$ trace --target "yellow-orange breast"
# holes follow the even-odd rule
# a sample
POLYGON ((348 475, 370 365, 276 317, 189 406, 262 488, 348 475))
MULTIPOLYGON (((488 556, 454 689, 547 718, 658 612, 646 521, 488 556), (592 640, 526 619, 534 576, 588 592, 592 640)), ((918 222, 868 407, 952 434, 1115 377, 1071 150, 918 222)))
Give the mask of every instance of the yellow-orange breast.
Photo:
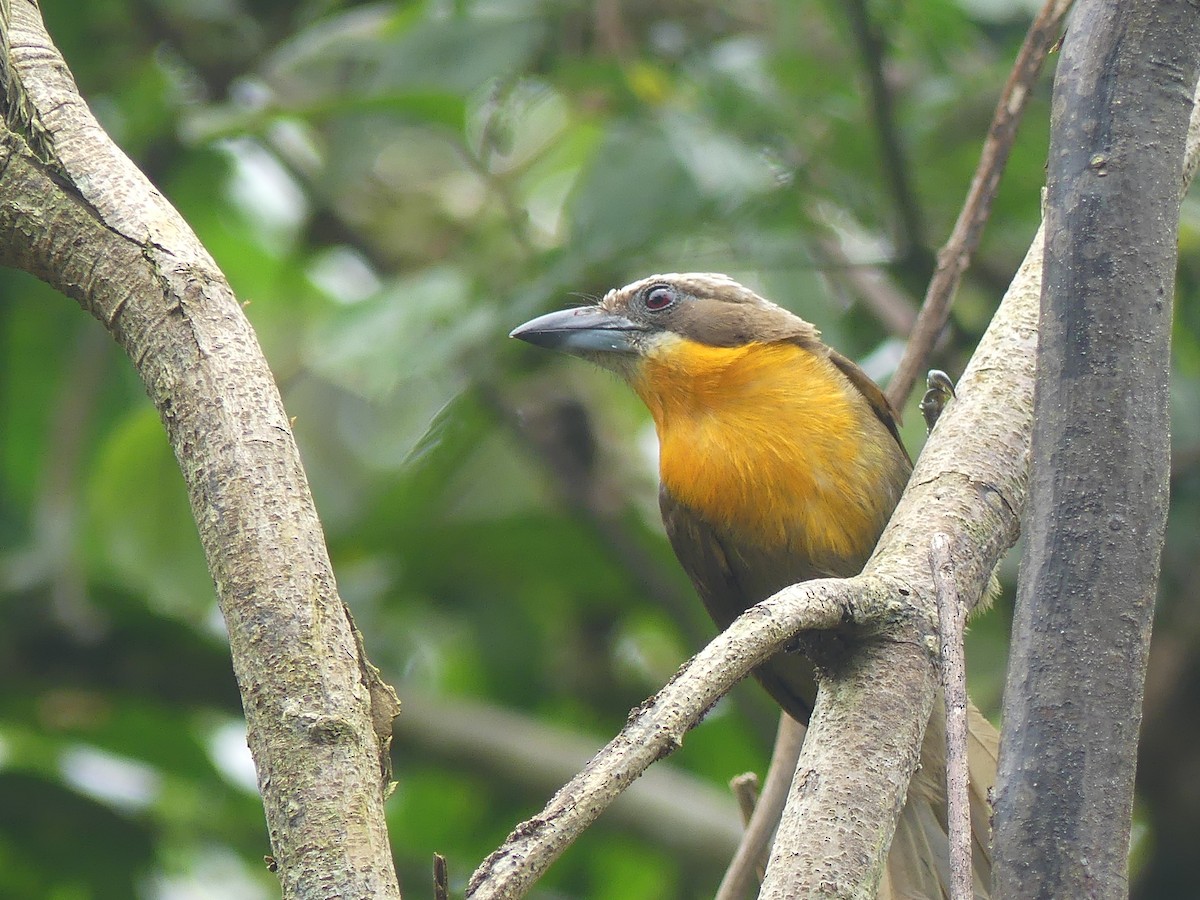
POLYGON ((907 474, 907 458, 861 394, 825 356, 791 343, 752 344, 731 348, 710 347, 671 334, 643 359, 631 383, 652 412, 660 442, 660 473, 663 484, 676 499, 719 528, 741 540, 764 547, 788 546, 804 557, 839 574, 855 572, 867 558, 895 504, 907 474))

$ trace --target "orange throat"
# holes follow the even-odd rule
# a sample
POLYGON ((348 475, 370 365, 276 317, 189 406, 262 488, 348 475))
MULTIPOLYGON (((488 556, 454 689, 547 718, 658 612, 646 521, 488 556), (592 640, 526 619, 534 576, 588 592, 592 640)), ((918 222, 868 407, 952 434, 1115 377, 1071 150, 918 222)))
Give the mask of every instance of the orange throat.
POLYGON ((670 495, 733 539, 771 548, 787 546, 835 574, 855 573, 867 558, 891 512, 907 474, 907 462, 887 428, 876 417, 868 403, 827 358, 791 343, 752 344, 731 348, 712 347, 670 335, 643 362, 630 382, 652 413, 660 443, 660 476, 670 495))

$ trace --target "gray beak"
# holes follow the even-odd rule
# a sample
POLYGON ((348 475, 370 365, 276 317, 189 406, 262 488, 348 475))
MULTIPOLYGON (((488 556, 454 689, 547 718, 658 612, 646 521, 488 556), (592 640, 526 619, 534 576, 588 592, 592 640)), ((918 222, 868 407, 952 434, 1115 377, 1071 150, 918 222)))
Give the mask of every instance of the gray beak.
POLYGON ((649 329, 622 316, 606 312, 597 307, 581 307, 550 313, 536 318, 514 329, 509 336, 538 346, 580 356, 598 353, 618 353, 629 354, 638 352, 638 337, 649 329))

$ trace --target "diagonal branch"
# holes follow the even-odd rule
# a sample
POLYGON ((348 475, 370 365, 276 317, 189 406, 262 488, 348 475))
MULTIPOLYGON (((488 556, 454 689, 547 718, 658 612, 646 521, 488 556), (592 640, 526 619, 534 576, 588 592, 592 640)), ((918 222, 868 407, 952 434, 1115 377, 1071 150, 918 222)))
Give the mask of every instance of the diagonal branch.
POLYGON ((1047 0, 1029 29, 998 102, 966 200, 949 238, 938 254, 937 265, 901 361, 888 387, 887 396, 895 409, 902 408, 925 367, 935 344, 947 321, 955 292, 980 240, 1021 119, 1044 61, 1061 32, 1062 22, 1073 0, 1047 0))
POLYGON ((34 0, 0 0, 6 128, 0 129, 0 261, 36 275, 75 299, 105 325, 132 360, 159 412, 180 465, 227 629, 284 898, 346 896, 399 897, 382 811, 390 773, 388 747, 397 700, 362 652, 361 642, 336 589, 324 541, 286 413, 257 341, 223 275, 183 220, 102 131, 79 96, 70 72, 45 32, 34 0))

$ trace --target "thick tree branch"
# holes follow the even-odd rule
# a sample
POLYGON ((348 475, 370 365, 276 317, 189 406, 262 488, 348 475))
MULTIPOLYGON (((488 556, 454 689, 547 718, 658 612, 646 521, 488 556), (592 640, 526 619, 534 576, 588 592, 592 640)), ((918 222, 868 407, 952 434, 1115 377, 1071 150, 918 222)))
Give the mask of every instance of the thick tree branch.
POLYGON ((998 558, 1017 536, 1017 517, 1025 496, 1025 470, 1032 411, 1033 364, 1040 269, 1040 241, 1036 241, 956 389, 958 398, 941 416, 917 464, 909 486, 863 575, 903 584, 916 611, 909 633, 894 629, 886 641, 865 643, 823 681, 789 801, 775 843, 762 897, 822 897, 874 897, 899 812, 903 804, 936 693, 937 679, 936 605, 927 549, 934 532, 952 535, 958 596, 978 600, 998 558))
POLYGON ((1185 0, 1130 4, 1103 0, 1081 0, 1074 12, 1055 84, 1047 190, 1045 267, 1029 518, 1005 697, 1005 728, 996 809, 996 886, 1001 896, 1122 898, 1128 895, 1128 853, 1143 686, 1165 526, 1169 483, 1169 387, 1171 315, 1179 215, 1179 173, 1193 171, 1184 157, 1186 130, 1200 66, 1200 10, 1185 0))
POLYGON ((966 200, 949 238, 938 254, 937 265, 901 361, 888 387, 887 396, 895 408, 902 409, 918 378, 927 366, 929 357, 946 323, 955 292, 980 240, 1021 119, 1046 56, 1061 33, 1062 21, 1071 5, 1071 0, 1048 0, 1031 25, 998 102, 966 200))
POLYGON ((284 897, 399 896, 383 816, 391 719, 396 711, 396 699, 366 660, 351 621, 337 593, 317 516, 284 409, 254 335, 225 279, 182 219, 113 144, 92 117, 30 0, 6 0, 0 7, 6 128, 0 136, 0 261, 31 272, 67 294, 103 322, 134 362, 162 418, 182 471, 226 623, 284 897))

